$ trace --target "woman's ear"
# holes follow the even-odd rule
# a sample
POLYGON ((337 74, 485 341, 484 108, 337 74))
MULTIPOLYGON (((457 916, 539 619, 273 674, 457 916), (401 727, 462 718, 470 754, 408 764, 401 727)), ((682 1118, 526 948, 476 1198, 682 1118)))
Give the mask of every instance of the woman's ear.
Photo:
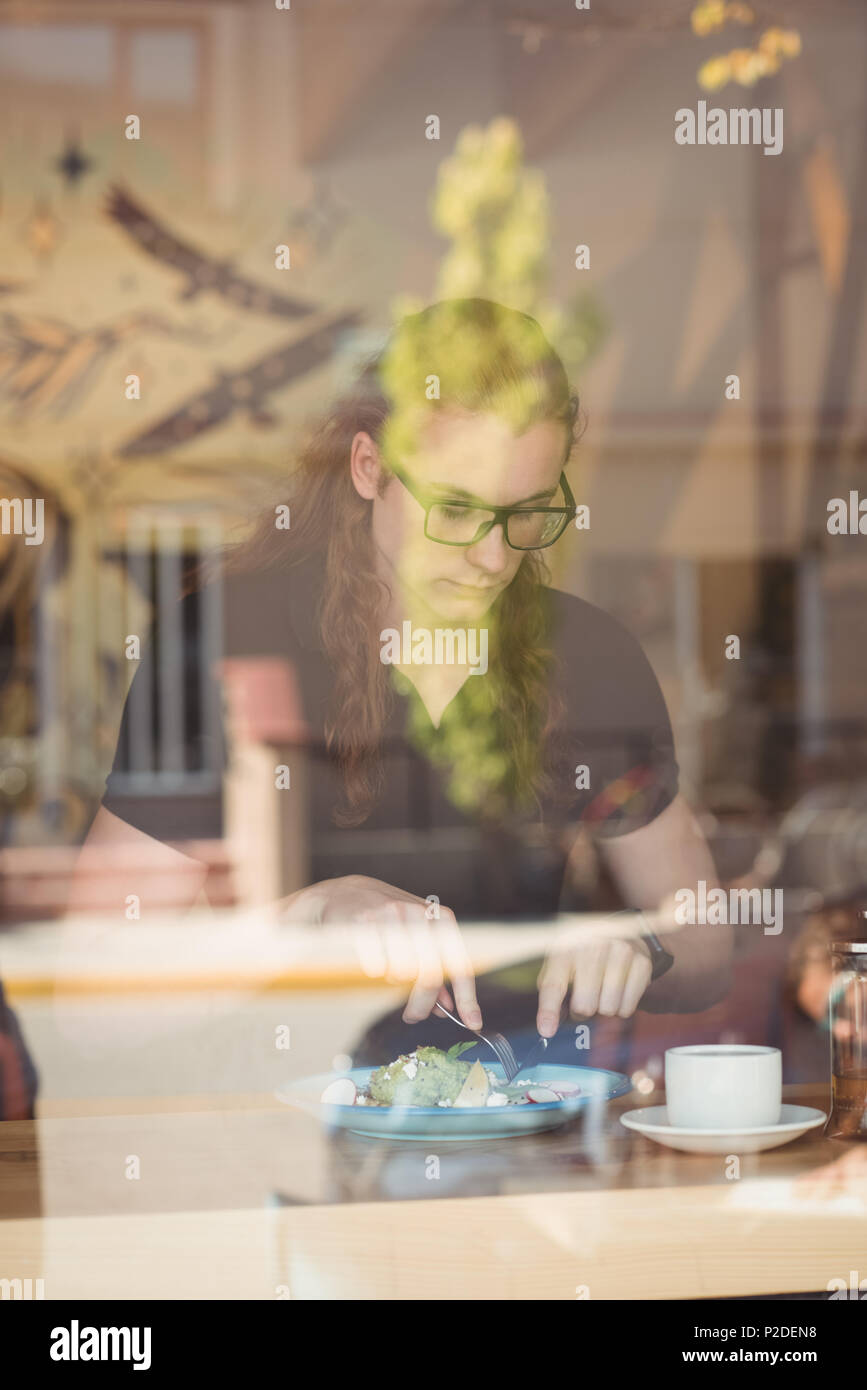
POLYGON ((381 491, 381 484, 384 471, 381 464, 379 450, 371 436, 364 431, 360 431, 353 437, 350 456, 350 470, 353 483, 358 494, 366 500, 373 500, 381 491))

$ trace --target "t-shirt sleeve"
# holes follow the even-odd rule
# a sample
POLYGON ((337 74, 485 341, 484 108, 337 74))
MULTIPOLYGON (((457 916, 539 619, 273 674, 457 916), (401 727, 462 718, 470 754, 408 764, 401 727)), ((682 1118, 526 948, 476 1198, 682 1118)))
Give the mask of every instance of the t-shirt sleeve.
POLYGON ((629 833, 653 821, 677 796, 679 777, 671 721, 657 677, 638 640, 614 618, 588 605, 581 617, 579 641, 571 654, 571 676, 566 698, 577 799, 572 808, 580 822, 594 837, 608 838, 629 833))
POLYGON ((146 641, 123 707, 113 762, 100 805, 145 834, 164 842, 219 838, 222 832, 221 779, 227 761, 220 681, 204 645, 197 595, 180 599, 173 628, 180 641, 180 670, 176 651, 166 651, 158 624, 153 627, 146 641), (176 666, 169 680, 169 665, 176 666))

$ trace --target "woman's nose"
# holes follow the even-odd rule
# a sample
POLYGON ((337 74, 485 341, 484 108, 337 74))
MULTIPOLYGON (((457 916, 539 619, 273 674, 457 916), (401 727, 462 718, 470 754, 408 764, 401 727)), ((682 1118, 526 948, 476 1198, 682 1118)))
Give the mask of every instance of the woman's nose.
POLYGON ((507 567, 510 549, 505 539, 503 525, 498 524, 475 544, 468 549, 468 558, 473 565, 492 573, 499 573, 507 567))

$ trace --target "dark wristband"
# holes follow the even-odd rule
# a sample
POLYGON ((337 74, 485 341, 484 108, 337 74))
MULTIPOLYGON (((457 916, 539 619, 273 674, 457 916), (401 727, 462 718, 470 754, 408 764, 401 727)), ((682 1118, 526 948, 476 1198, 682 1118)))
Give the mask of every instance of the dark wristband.
POLYGON ((645 932, 640 935, 651 955, 652 967, 651 981, 655 980, 670 969, 674 963, 674 956, 666 950, 654 932, 645 932))
MULTIPOLYGON (((668 971, 675 963, 673 955, 664 947, 655 933, 647 929, 639 934, 639 939, 645 944, 651 959, 652 966, 651 983, 668 971)), ((640 909, 625 909, 612 914, 613 917, 637 916, 644 920, 644 915, 640 909)))

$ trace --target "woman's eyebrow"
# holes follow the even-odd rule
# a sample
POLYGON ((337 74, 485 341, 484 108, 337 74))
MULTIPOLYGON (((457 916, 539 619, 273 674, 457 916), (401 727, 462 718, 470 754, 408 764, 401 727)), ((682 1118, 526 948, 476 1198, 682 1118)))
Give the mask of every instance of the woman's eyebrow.
MULTIPOLYGON (((456 500, 465 500, 486 508, 492 508, 493 504, 484 501, 477 496, 459 487, 450 484, 432 483, 430 486, 432 491, 437 491, 456 500)), ((539 492, 509 505, 511 507, 520 507, 534 501, 539 501, 553 497, 557 491, 559 484, 554 487, 539 492)))

